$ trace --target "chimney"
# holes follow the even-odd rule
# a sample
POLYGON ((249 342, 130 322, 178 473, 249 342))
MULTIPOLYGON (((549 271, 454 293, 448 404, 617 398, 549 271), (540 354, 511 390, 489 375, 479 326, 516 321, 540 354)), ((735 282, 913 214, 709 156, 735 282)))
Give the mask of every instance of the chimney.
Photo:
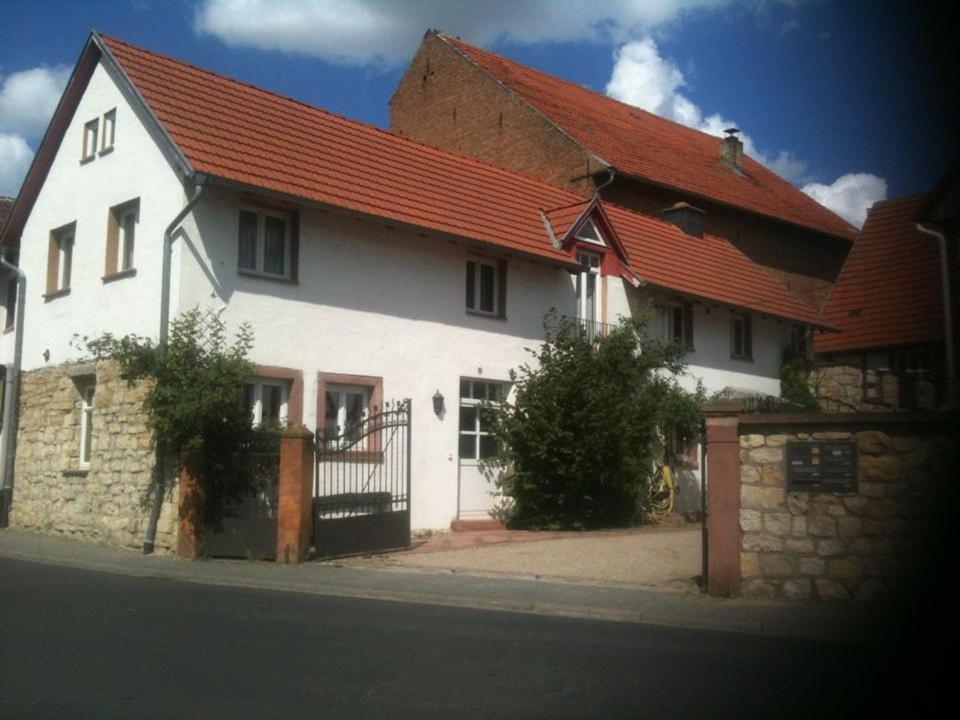
POLYGON ((743 153, 743 144, 738 137, 739 129, 731 127, 723 131, 728 135, 722 141, 720 152, 721 159, 728 165, 736 170, 740 170, 743 153))
POLYGON ((702 237, 704 230, 704 211, 689 204, 681 201, 661 211, 663 219, 679 228, 686 234, 697 237, 702 237))

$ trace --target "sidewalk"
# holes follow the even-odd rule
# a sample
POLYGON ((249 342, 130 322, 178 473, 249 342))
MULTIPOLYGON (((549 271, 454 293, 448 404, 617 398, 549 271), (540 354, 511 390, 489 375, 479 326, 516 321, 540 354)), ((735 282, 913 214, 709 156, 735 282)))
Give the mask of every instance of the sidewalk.
POLYGON ((88 570, 199 583, 406 602, 437 604, 503 611, 522 612, 761 634, 843 642, 870 641, 880 618, 876 608, 864 606, 772 602, 751 600, 728 600, 648 588, 511 578, 418 569, 354 567, 325 563, 308 563, 294 567, 271 563, 222 560, 186 561, 174 556, 141 554, 71 540, 7 529, 0 531, 0 557, 74 567, 88 570))

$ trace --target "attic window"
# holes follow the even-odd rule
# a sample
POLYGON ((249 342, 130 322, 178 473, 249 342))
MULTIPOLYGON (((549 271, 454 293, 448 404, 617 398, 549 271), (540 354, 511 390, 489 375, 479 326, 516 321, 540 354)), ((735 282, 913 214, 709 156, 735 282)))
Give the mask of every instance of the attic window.
POLYGON ((604 245, 602 238, 595 224, 592 219, 587 219, 578 229, 575 235, 575 239, 599 245, 604 245))
POLYGON ((87 122, 84 126, 82 160, 85 161, 93 159, 97 152, 98 146, 99 124, 99 118, 87 122))

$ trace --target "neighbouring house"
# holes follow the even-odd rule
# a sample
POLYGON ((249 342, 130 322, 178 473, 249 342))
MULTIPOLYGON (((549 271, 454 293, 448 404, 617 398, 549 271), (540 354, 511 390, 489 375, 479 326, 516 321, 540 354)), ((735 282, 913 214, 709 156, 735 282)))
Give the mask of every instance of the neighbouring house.
POLYGON ((699 209, 696 221, 707 233, 724 239, 818 308, 826 298, 850 248, 856 230, 844 220, 746 154, 733 128, 723 140, 645 111, 434 30, 428 32, 390 101, 392 130, 422 142, 480 158, 585 194, 599 193, 605 199, 654 217, 682 202, 699 209))
POLYGON ((820 392, 832 409, 847 410, 894 408, 934 408, 948 403, 948 355, 946 351, 945 315, 951 304, 945 303, 941 251, 937 239, 919 229, 921 209, 935 207, 928 192, 877 202, 872 208, 825 306, 824 312, 841 332, 818 334, 815 339, 820 392))
MULTIPOLYGON (((20 418, 11 519, 12 524, 139 546, 147 518, 142 504, 153 466, 153 450, 139 403, 143 389, 126 387, 110 362, 86 363, 82 339, 105 332, 158 336, 165 232, 172 233, 171 314, 197 306, 221 310, 228 324, 251 323, 258 377, 247 393, 253 415, 316 428, 350 425, 390 398, 411 398, 412 526, 439 529, 454 520, 487 515, 494 501, 477 461, 495 449, 485 434, 476 404, 509 396, 509 370, 530 359, 525 349, 543 340, 542 318, 552 307, 597 333, 651 301, 658 307, 657 329, 690 346, 690 371, 714 391, 728 386, 776 396, 782 351, 829 322, 723 234, 713 232, 695 207, 680 204, 661 217, 636 211, 611 200, 427 145, 94 32, 86 43, 0 240, 20 247, 20 264, 28 277, 20 418)), ((171 545, 176 509, 173 498, 164 506, 157 546, 171 545)), ((693 510, 699 501, 696 469, 680 500, 693 510)), ((0 341, 8 354, 10 334, 0 341)))

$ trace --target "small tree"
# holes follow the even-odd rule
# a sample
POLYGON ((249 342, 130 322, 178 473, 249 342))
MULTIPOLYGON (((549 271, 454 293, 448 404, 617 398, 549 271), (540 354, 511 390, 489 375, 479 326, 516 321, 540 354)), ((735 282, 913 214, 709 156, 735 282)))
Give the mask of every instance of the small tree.
POLYGON ((546 318, 547 341, 536 351, 530 351, 536 361, 510 373, 516 389, 514 402, 485 410, 486 417, 502 448, 498 456, 487 464, 497 475, 497 487, 509 501, 508 522, 517 527, 577 529, 624 525, 637 521, 644 513, 649 483, 664 452, 664 432, 670 428, 680 442, 690 443, 699 435, 703 390, 685 391, 677 381, 685 372, 683 348, 647 337, 648 310, 639 317, 627 320, 604 337, 592 337, 578 324, 551 313, 546 318))
POLYGON ((811 375, 814 370, 814 364, 811 359, 791 348, 787 348, 784 352, 779 373, 780 375, 781 397, 802 411, 815 411, 820 409, 820 403, 814 390, 811 386, 811 375))
POLYGON ((146 382, 149 386, 142 406, 160 452, 182 460, 190 454, 199 459, 200 481, 212 502, 205 503, 206 524, 216 524, 222 505, 249 492, 255 475, 243 461, 244 451, 258 444, 258 434, 251 429, 251 418, 242 398, 242 391, 253 370, 247 356, 254 340, 248 324, 241 325, 232 342, 228 339, 226 325, 218 312, 194 309, 183 313, 172 322, 168 347, 164 351, 149 338, 133 335, 117 338, 108 333, 86 343, 88 348, 97 358, 117 360, 120 365, 121 377, 129 383, 146 382))

